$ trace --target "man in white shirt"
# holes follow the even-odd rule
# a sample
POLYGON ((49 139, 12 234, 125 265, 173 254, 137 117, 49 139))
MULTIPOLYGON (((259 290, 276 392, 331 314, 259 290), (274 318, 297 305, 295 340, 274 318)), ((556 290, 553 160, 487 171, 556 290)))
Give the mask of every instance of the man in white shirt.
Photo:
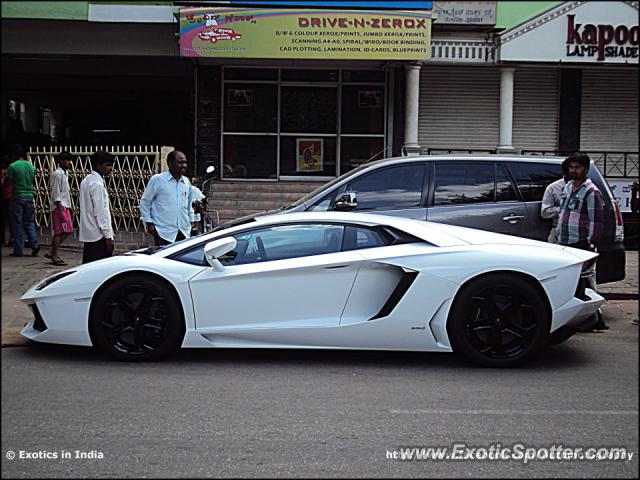
POLYGON ((57 168, 51 175, 49 180, 50 206, 52 224, 51 228, 52 234, 52 243, 48 253, 45 253, 45 257, 51 259, 51 264, 63 266, 67 264, 58 256, 58 249, 60 245, 73 230, 73 225, 71 211, 71 202, 70 191, 67 171, 71 168, 72 156, 67 152, 62 152, 56 158, 57 168))
POLYGON ((152 176, 140 200, 140 208, 141 220, 146 226, 148 233, 154 236, 156 246, 164 245, 190 237, 192 224, 195 220, 192 204, 195 199, 189 178, 183 176, 187 169, 187 159, 183 152, 175 150, 168 154, 167 159, 169 171, 152 176))
POLYGON ((558 235, 556 229, 560 211, 560 206, 562 193, 569 179, 568 164, 567 159, 565 159, 562 164, 562 170, 563 178, 560 179, 548 185, 543 195, 540 216, 544 219, 552 219, 552 226, 547 241, 550 243, 558 244, 558 235))
POLYGON ((113 155, 103 150, 98 150, 91 157, 92 172, 81 182, 79 195, 80 201, 80 217, 79 240, 84 242, 83 257, 83 264, 111 256, 114 249, 114 233, 112 228, 109 198, 108 193, 104 185, 104 177, 109 175, 113 167, 113 155))

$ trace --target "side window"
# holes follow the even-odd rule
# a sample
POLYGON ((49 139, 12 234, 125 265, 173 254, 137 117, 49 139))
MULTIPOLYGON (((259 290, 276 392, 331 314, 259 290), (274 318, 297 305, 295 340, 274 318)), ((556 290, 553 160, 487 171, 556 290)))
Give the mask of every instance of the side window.
POLYGON ((203 266, 209 266, 205 258, 204 251, 205 244, 204 243, 197 247, 187 251, 171 257, 173 259, 182 262, 194 265, 203 266))
POLYGON ((496 202, 507 201, 516 201, 517 197, 516 192, 504 166, 500 164, 496 164, 496 202))
POLYGON ((385 246, 390 244, 389 240, 383 238, 382 234, 377 231, 364 227, 347 226, 345 229, 345 233, 344 246, 343 250, 347 251, 385 246))
POLYGON ((549 184, 561 178, 562 174, 561 165, 559 164, 524 162, 509 162, 507 165, 512 174, 525 201, 541 201, 546 188, 549 184))
POLYGON ((358 205, 356 210, 408 208, 420 206, 424 181, 425 167, 423 163, 412 163, 405 165, 383 168, 361 177, 347 184, 346 191, 357 193, 358 205))
POLYGON ((442 205, 493 202, 495 197, 494 163, 436 162, 435 167, 434 205, 438 206, 442 205))
POLYGON ((319 200, 309 208, 308 207, 307 211, 326 211, 330 210, 338 191, 338 189, 334 189, 333 192, 329 193, 319 200))
POLYGON ((244 233, 235 236, 237 243, 236 249, 225 256, 219 259, 223 265, 238 265, 262 262, 341 252, 345 226, 325 224, 308 224, 306 225, 287 225, 265 228, 244 233))

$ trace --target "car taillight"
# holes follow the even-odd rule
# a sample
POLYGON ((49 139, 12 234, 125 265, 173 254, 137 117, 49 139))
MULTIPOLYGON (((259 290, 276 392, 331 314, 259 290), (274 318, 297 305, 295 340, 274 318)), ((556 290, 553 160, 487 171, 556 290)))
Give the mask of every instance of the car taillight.
POLYGON ((616 223, 615 240, 617 242, 624 242, 624 231, 623 222, 620 210, 617 202, 614 198, 612 201, 616 219, 616 223))

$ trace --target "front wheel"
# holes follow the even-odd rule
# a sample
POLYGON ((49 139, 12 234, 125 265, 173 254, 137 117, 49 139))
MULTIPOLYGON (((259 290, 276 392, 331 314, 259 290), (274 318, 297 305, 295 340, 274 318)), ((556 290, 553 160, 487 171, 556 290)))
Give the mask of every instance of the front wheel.
POLYGON ((116 359, 128 361, 146 361, 155 360, 165 356, 175 350, 181 345, 185 332, 185 325, 180 303, 174 291, 157 278, 141 275, 132 275, 115 281, 100 293, 93 308, 90 323, 90 333, 93 343, 99 348, 116 359))
POLYGON ((517 276, 505 274, 493 274, 472 281, 461 290, 455 300, 450 314, 447 328, 454 351, 483 366, 496 367, 509 367, 521 365, 539 353, 545 342, 549 329, 549 324, 546 303, 537 290, 527 281, 517 276))

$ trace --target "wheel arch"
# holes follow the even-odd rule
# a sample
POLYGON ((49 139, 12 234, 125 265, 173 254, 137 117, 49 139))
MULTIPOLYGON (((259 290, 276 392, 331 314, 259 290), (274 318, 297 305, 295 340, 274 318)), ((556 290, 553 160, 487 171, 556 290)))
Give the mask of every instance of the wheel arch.
POLYGON ((453 313, 453 307, 463 291, 470 283, 495 275, 511 275, 519 278, 530 284, 540 295, 546 307, 547 333, 550 333, 552 318, 552 309, 549 298, 546 292, 539 281, 531 275, 524 272, 512 270, 494 270, 492 271, 484 272, 468 279, 459 287, 454 296, 449 311, 447 319, 449 320, 449 316, 453 313))
POLYGON ((92 344, 95 346, 92 330, 90 327, 91 319, 94 313, 95 305, 102 292, 107 288, 118 281, 131 276, 144 276, 158 280, 165 285, 174 297, 180 307, 179 310, 182 317, 182 321, 185 322, 184 306, 180 296, 174 285, 169 280, 157 273, 146 270, 132 270, 119 273, 111 277, 101 284, 94 293, 91 300, 87 322, 87 326, 92 344))

